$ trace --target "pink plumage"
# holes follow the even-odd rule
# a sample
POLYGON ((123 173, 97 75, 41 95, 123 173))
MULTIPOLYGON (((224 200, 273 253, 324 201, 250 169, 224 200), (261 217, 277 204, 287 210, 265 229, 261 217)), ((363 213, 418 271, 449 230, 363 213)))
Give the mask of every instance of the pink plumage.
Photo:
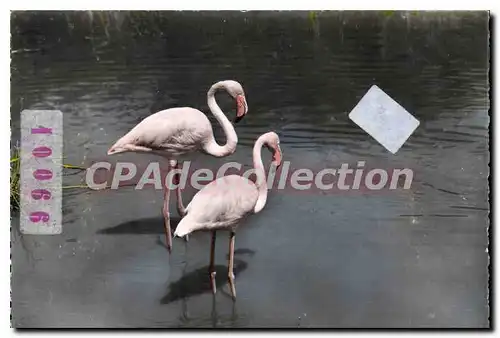
POLYGON ((215 277, 214 262, 215 230, 230 230, 230 255, 228 276, 232 294, 235 298, 233 266, 234 244, 234 236, 237 225, 245 217, 262 210, 266 203, 268 190, 261 154, 261 150, 264 145, 273 152, 273 164, 279 167, 282 158, 278 135, 272 131, 259 137, 253 148, 253 158, 254 168, 257 179, 255 183, 244 177, 236 175, 221 177, 207 185, 196 194, 186 208, 187 214, 180 222, 175 231, 174 236, 183 237, 195 231, 207 230, 212 231, 212 237, 210 267, 210 275, 213 293, 215 293, 215 277))
MULTIPOLYGON (((242 86, 238 82, 231 80, 216 82, 207 93, 207 103, 212 113, 221 125, 227 138, 226 144, 221 146, 216 142, 211 124, 206 115, 197 109, 186 107, 173 108, 161 111, 149 116, 135 126, 132 130, 117 141, 108 151, 108 155, 112 155, 127 152, 134 152, 153 153, 169 159, 169 169, 178 167, 178 163, 175 158, 181 155, 200 150, 213 156, 220 157, 228 156, 235 151, 238 140, 234 127, 216 103, 215 94, 217 90, 224 89, 236 100, 237 108, 236 122, 245 116, 248 111, 248 107, 242 86)), ((170 189, 166 186, 163 210, 167 247, 171 252, 172 243, 170 225, 169 201, 170 189)), ((181 216, 186 215, 179 186, 176 190, 178 211, 181 216)))

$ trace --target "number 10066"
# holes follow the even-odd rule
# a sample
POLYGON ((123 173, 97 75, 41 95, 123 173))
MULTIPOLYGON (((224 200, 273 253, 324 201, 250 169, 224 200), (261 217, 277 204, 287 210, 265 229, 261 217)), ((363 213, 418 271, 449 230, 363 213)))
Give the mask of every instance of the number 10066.
POLYGON ((21 114, 21 150, 20 154, 21 160, 21 192, 20 219, 21 231, 26 234, 60 234, 62 230, 62 144, 63 140, 62 133, 62 115, 61 111, 39 110, 24 110, 21 114))

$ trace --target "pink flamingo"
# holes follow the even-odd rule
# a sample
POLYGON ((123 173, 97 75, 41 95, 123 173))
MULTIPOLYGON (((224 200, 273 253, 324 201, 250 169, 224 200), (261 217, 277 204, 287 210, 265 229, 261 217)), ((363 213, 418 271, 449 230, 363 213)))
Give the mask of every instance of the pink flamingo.
MULTIPOLYGON (((149 116, 143 120, 124 136, 117 141, 108 151, 108 155, 126 152, 134 152, 153 153, 169 159, 169 171, 173 168, 177 169, 179 166, 176 157, 195 151, 201 150, 210 155, 217 157, 223 157, 234 153, 238 140, 234 127, 216 103, 215 96, 216 90, 225 89, 237 101, 237 114, 235 123, 242 119, 248 111, 248 107, 242 86, 237 81, 227 80, 214 83, 207 93, 207 100, 210 110, 222 127, 227 139, 226 144, 221 147, 215 140, 211 124, 206 115, 197 109, 186 107, 171 108, 161 111, 149 116)), ((172 243, 169 208, 170 186, 166 183, 164 195, 163 215, 165 220, 165 228, 167 249, 171 252, 172 243)), ((176 174, 172 182, 176 184, 177 208, 181 218, 187 213, 183 205, 179 183, 179 174, 176 174)))
POLYGON ((273 154, 272 164, 278 167, 281 163, 282 157, 278 135, 272 131, 260 136, 255 143, 253 150, 253 160, 254 168, 257 179, 255 183, 239 175, 232 175, 221 177, 205 186, 193 198, 186 208, 187 214, 180 222, 175 231, 174 236, 183 237, 195 231, 207 230, 212 232, 209 270, 212 292, 216 293, 214 257, 216 230, 228 230, 230 233, 229 248, 228 279, 233 300, 236 296, 233 268, 235 232, 237 225, 244 217, 261 211, 266 203, 268 191, 261 154, 262 147, 266 146, 273 154))

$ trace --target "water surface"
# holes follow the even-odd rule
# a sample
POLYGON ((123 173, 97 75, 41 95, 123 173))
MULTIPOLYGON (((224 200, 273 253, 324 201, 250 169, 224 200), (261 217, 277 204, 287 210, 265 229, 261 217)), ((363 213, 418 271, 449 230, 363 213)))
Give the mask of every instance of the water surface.
MULTIPOLYGON (((218 234, 216 255, 218 292, 213 298, 208 285, 209 235, 202 233, 192 235, 188 244, 176 239, 170 257, 163 246, 162 193, 153 189, 136 191, 132 188, 98 192, 79 189, 64 190, 64 234, 57 236, 20 236, 15 221, 12 236, 12 288, 13 326, 24 327, 488 327, 487 273, 488 261, 488 108, 488 18, 486 13, 322 13, 134 13, 15 13, 12 17, 11 88, 13 141, 17 141, 20 110, 41 108, 58 109, 64 113, 64 151, 66 163, 87 165, 106 158, 107 148, 143 118, 159 110, 177 106, 193 106, 207 113, 206 92, 215 81, 232 78, 243 84, 251 111, 236 127, 240 143, 235 154, 222 160, 199 154, 191 158, 198 167, 216 168, 229 160, 251 165, 251 147, 258 136, 272 129, 280 135, 284 156, 293 166, 320 169, 364 160, 370 168, 411 168, 415 174, 411 189, 386 192, 304 193, 271 190, 266 208, 240 228, 236 236, 236 284, 238 299, 234 304, 228 296, 226 277, 227 233, 218 234), (350 111, 373 84, 378 85, 421 121, 419 127, 396 155, 391 154, 347 118, 350 111)), ((124 153, 109 161, 131 161, 146 165, 156 157, 124 153)), ((228 115, 234 114, 234 102, 222 93, 216 98, 228 115)), ((67 172, 64 185, 79 184, 84 174, 67 172)), ((224 142, 222 130, 211 117, 218 141, 224 142)), ((188 202, 196 191, 187 188, 184 196, 188 202)))

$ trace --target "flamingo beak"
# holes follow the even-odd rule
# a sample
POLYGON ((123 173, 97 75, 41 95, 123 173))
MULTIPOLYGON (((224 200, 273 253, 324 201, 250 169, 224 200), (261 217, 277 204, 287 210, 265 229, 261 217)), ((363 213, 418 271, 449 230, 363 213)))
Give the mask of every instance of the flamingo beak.
POLYGON ((238 123, 247 113, 248 111, 248 106, 244 95, 239 95, 236 97, 237 105, 237 115, 234 121, 234 123, 238 123))
POLYGON ((277 145, 275 149, 274 147, 274 150, 272 158, 272 163, 276 165, 277 168, 281 166, 282 162, 282 153, 281 149, 279 145, 277 145))

